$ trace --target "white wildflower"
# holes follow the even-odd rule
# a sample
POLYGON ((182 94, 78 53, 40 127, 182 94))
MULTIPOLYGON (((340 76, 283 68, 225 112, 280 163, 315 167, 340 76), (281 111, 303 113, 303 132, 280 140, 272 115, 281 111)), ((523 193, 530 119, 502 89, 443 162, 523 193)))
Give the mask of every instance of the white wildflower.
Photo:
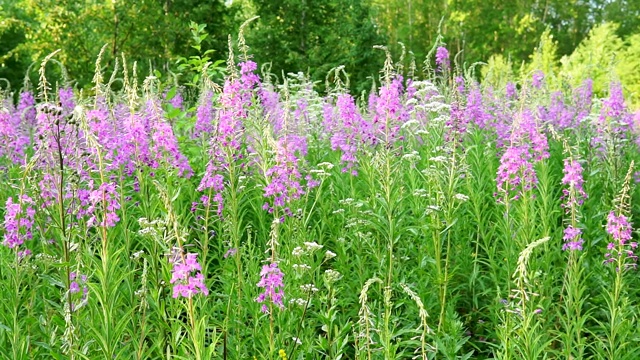
POLYGON ((305 285, 301 285, 300 288, 302 291, 308 293, 308 292, 312 292, 314 293, 318 291, 318 289, 312 284, 303 284, 305 285))

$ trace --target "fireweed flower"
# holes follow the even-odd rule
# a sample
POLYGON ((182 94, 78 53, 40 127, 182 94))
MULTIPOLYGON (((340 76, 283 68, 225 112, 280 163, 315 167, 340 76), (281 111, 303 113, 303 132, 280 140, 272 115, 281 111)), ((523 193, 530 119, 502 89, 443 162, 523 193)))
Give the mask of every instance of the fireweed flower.
POLYGON ((482 96, 484 103, 483 105, 484 111, 487 115, 487 128, 492 129, 497 137, 496 140, 496 144, 498 148, 503 148, 511 144, 515 125, 514 120, 519 116, 514 110, 514 101, 504 101, 504 99, 494 93, 492 88, 490 87, 485 90, 482 96))
POLYGON ((371 128, 369 123, 364 120, 357 107, 355 101, 351 95, 342 93, 335 96, 335 106, 329 102, 333 99, 328 99, 324 106, 324 124, 325 130, 330 134, 330 141, 332 150, 342 152, 341 161, 343 165, 342 172, 344 173, 349 172, 356 177, 357 173, 357 154, 359 146, 366 144, 371 140, 371 128))
POLYGON ((372 125, 376 144, 381 144, 385 146, 389 146, 404 139, 400 134, 400 130, 402 126, 408 119, 409 115, 404 107, 403 100, 403 80, 402 76, 397 75, 389 82, 381 87, 378 95, 369 98, 370 102, 369 106, 372 111, 372 125))
POLYGON ((190 177, 193 173, 186 157, 179 151, 178 143, 171 126, 165 118, 165 115, 159 102, 157 99, 149 99, 146 104, 144 121, 149 124, 151 138, 152 142, 150 148, 152 156, 151 168, 155 169, 163 162, 177 169, 180 176, 190 177))
POLYGON ((248 61, 238 64, 240 68, 240 78, 230 78, 225 81, 223 91, 219 98, 220 104, 220 109, 218 114, 217 135, 217 139, 212 139, 212 141, 220 141, 224 147, 228 147, 234 150, 239 150, 241 143, 241 137, 244 132, 244 121, 248 116, 249 110, 253 103, 253 94, 254 90, 259 84, 259 78, 254 72, 257 68, 256 62, 248 61))
POLYGON ((87 280, 87 275, 81 274, 74 272, 70 272, 69 276, 70 284, 69 290, 72 294, 79 293, 81 290, 82 292, 83 301, 88 295, 88 288, 86 284, 87 280))
POLYGON ((512 125, 512 130, 510 138, 510 145, 502 155, 497 173, 498 201, 502 202, 506 199, 515 200, 519 198, 523 193, 533 189, 537 183, 537 177, 533 167, 535 162, 540 161, 549 157, 547 139, 545 135, 540 132, 534 118, 528 111, 523 111, 512 125), (501 196, 507 196, 503 199, 501 196))
POLYGON ((257 284, 258 288, 262 288, 265 290, 254 300, 257 302, 262 304, 261 311, 268 314, 269 308, 266 303, 270 303, 284 309, 283 301, 284 297, 284 292, 283 290, 284 286, 283 281, 284 275, 279 268, 277 263, 273 263, 269 265, 264 265, 260 273, 261 279, 257 284))
POLYGON ((215 112, 213 108, 213 103, 214 93, 210 90, 205 90, 201 96, 200 102, 197 107, 196 116, 196 122, 194 126, 194 130, 193 137, 197 138, 201 136, 205 136, 211 134, 213 130, 213 124, 215 112))
POLYGON ((264 117, 270 120, 270 122, 273 127, 274 133, 278 134, 282 131, 284 115, 285 111, 282 103, 280 100, 280 94, 271 83, 262 83, 258 92, 258 94, 264 117))
POLYGON ((565 104, 564 99, 564 95, 560 90, 551 94, 551 101, 548 107, 540 107, 539 112, 539 116, 544 122, 554 126, 557 129, 561 131, 567 129, 574 129, 578 126, 575 110, 569 104, 565 104))
POLYGON ((5 232, 4 236, 3 245, 13 249, 23 245, 24 241, 32 238, 32 228, 34 223, 35 209, 33 208, 34 202, 30 197, 26 195, 19 196, 18 203, 14 203, 12 197, 7 198, 4 220, 4 228, 5 232))
POLYGON ((314 89, 314 84, 303 72, 289 73, 285 83, 276 87, 268 81, 262 83, 258 92, 263 112, 263 117, 271 127, 275 138, 294 137, 306 138, 298 141, 300 148, 295 150, 305 157, 307 153, 306 135, 311 134, 319 134, 322 141, 328 139, 328 134, 322 132, 323 128, 323 107, 327 102, 314 89))
POLYGON ((524 111, 519 114, 519 121, 515 122, 512 127, 511 140, 523 144, 527 144, 535 161, 540 161, 549 157, 549 150, 547 137, 541 130, 534 117, 530 111, 524 111))
POLYGON ((502 156, 500 161, 500 165, 497 172, 497 179, 496 179, 498 191, 497 195, 499 203, 505 201, 504 195, 510 200, 515 200, 519 199, 523 192, 531 190, 537 183, 537 177, 534 170, 528 146, 524 145, 511 145, 506 150, 502 156))
POLYGON ((275 165, 268 169, 265 174, 268 182, 264 189, 264 196, 273 200, 264 204, 263 209, 267 210, 271 213, 277 208, 283 208, 286 215, 292 215, 291 211, 284 207, 291 201, 300 198, 305 192, 301 183, 302 176, 299 170, 298 164, 298 160, 293 149, 297 146, 286 138, 277 141, 275 152, 275 165))
POLYGON ((476 83, 471 86, 467 95, 466 105, 464 111, 465 122, 475 124, 478 128, 483 129, 487 128, 491 124, 492 116, 487 112, 485 104, 483 104, 483 96, 479 84, 476 83))
POLYGON ((455 102, 451 104, 450 114, 445 124, 446 129, 445 138, 446 141, 449 142, 455 141, 457 146, 462 143, 464 139, 463 138, 467 131, 468 122, 468 118, 465 116, 464 111, 458 103, 455 102))
POLYGON ((36 104, 35 99, 31 91, 24 91, 20 93, 18 105, 16 110, 16 114, 18 115, 20 120, 23 125, 30 129, 36 126, 36 104))
POLYGON ((226 252, 223 256, 224 259, 235 256, 237 253, 237 248, 231 248, 226 251, 226 252))
POLYGON ((24 158, 24 152, 30 141, 29 136, 28 129, 24 128, 20 122, 20 118, 16 112, 6 108, 0 108, 0 157, 4 157, 10 159, 14 164, 18 164, 22 162, 24 158))
POLYGON ((562 185, 568 185, 568 188, 563 189, 563 194, 562 198, 567 200, 561 206, 565 208, 567 212, 573 207, 578 206, 583 204, 584 200, 588 197, 583 187, 584 183, 583 177, 582 175, 583 169, 580 163, 574 159, 570 158, 566 158, 564 161, 564 176, 562 179, 562 185))
POLYGON ((438 47, 436 51, 435 60, 437 66, 438 66, 439 70, 444 71, 449 68, 450 64, 449 63, 449 54, 448 50, 444 47, 438 47))
MULTIPOLYGON (((249 61, 238 64, 240 71, 240 77, 229 77, 225 82, 222 93, 219 98, 220 107, 215 114, 215 124, 211 124, 204 119, 200 130, 206 130, 209 124, 212 128, 208 151, 210 157, 203 177, 197 191, 213 190, 214 194, 211 201, 217 204, 217 216, 222 217, 224 207, 222 194, 225 187, 225 175, 229 168, 237 164, 242 166, 244 157, 243 150, 245 143, 245 121, 249 114, 249 110, 253 104, 253 96, 254 90, 259 84, 259 77, 253 72, 258 68, 254 62, 249 61)), ((211 116, 211 114, 204 114, 210 110, 202 108, 203 116, 211 116)))
POLYGON ((169 261, 173 264, 172 277, 169 283, 173 284, 173 298, 183 297, 190 298, 199 293, 203 293, 206 297, 209 293, 208 289, 204 283, 204 277, 201 272, 202 268, 198 262, 196 253, 189 253, 185 255, 182 254, 180 249, 177 254, 173 254, 169 261))
POLYGON ((75 103, 73 89, 70 87, 63 87, 58 90, 59 103, 62 108, 65 115, 69 115, 75 107, 75 103))
POLYGON ((535 88, 540 89, 544 83, 543 81, 544 81, 545 76, 544 72, 540 70, 537 70, 533 73, 532 78, 532 84, 535 88))
POLYGON ((456 76, 454 80, 456 84, 456 90, 458 94, 458 95, 463 96, 465 93, 465 81, 464 77, 460 76, 456 76))
POLYGON ((21 250, 17 252, 17 255, 19 259, 22 259, 27 257, 31 255, 32 254, 31 250, 27 249, 23 250, 21 250))
POLYGON ((582 246, 584 241, 581 237, 582 230, 577 227, 577 210, 578 206, 582 205, 587 196, 583 186, 584 182, 582 174, 583 170, 581 164, 576 160, 570 157, 564 159, 564 176, 561 183, 569 188, 564 188, 562 198, 564 201, 561 205, 567 214, 571 213, 571 224, 565 228, 563 237, 564 243, 562 249, 571 251, 582 250, 582 246))
MULTIPOLYGON (((120 168, 121 163, 118 157, 119 148, 122 144, 122 136, 120 130, 120 126, 113 117, 109 116, 110 112, 106 104, 102 103, 96 108, 86 112, 86 117, 89 130, 100 145, 100 149, 96 149, 90 148, 89 151, 95 156, 99 150, 104 158, 106 170, 115 170, 120 168)), ((93 170, 97 170, 97 166, 91 163, 86 165, 92 165, 93 170)))
POLYGON ((576 88, 574 92, 573 101, 575 107, 576 115, 575 123, 582 124, 583 120, 590 114, 592 105, 593 89, 593 82, 590 78, 583 81, 580 87, 576 88))
MULTIPOLYGON (((81 274, 77 272, 69 272, 69 287, 68 291, 74 302, 70 304, 71 306, 70 311, 76 311, 88 303, 89 289, 87 285, 87 275, 81 274)), ((65 301, 65 306, 67 305, 65 301)))
POLYGON ((4 103, 0 105, 0 156, 8 158, 15 164, 20 164, 24 162, 25 155, 25 151, 30 144, 30 133, 34 126, 35 116, 35 101, 30 92, 24 92, 20 94, 20 99, 17 107, 14 107, 11 101, 5 99, 4 103))
POLYGON ((611 211, 607 217, 606 232, 611 235, 612 241, 607 246, 608 251, 605 255, 605 263, 612 263, 617 261, 621 258, 625 258, 625 265, 629 267, 636 267, 637 255, 634 254, 634 250, 638 247, 637 242, 630 242, 632 239, 632 227, 627 217, 623 214, 616 215, 614 211, 611 211), (626 262, 626 259, 631 259, 630 263, 626 262))
POLYGON ((563 239, 565 243, 563 245, 562 250, 568 250, 573 251, 578 250, 582 250, 584 241, 581 237, 582 232, 581 229, 573 227, 574 226, 570 225, 565 228, 564 233, 563 239))
POLYGON ((512 99, 512 100, 517 98, 517 89, 516 84, 510 81, 508 82, 507 83, 505 89, 505 94, 508 99, 512 99))
MULTIPOLYGON (((34 147, 37 155, 36 167, 42 171, 42 177, 39 181, 40 193, 44 208, 55 201, 58 195, 60 178, 60 159, 62 157, 65 171, 72 171, 79 175, 81 181, 89 179, 87 155, 87 147, 81 132, 78 127, 77 119, 66 114, 65 108, 46 103, 38 105, 36 118, 37 122, 34 147)), ((71 193, 66 188, 62 190, 71 193)))
POLYGON ((632 115, 628 110, 625 104, 621 83, 613 83, 610 84, 609 97, 603 100, 599 117, 594 120, 596 133, 592 138, 591 145, 599 150, 601 154, 605 154, 608 148, 607 141, 613 141, 618 142, 626 139, 639 141, 640 139, 633 134, 634 124, 632 115))
POLYGON ((116 189, 116 184, 114 183, 104 182, 106 183, 101 184, 98 189, 90 191, 88 195, 88 203, 87 214, 89 215, 88 226, 95 226, 98 221, 102 221, 99 226, 110 227, 114 227, 119 220, 120 220, 116 212, 116 211, 120 209, 119 198, 119 194, 116 189), (99 215, 94 215, 94 209, 99 208, 104 215, 104 219, 99 215), (96 218, 97 216, 101 218, 96 218))
POLYGON ((139 168, 151 165, 150 141, 149 136, 151 130, 149 124, 139 114, 131 112, 122 120, 123 134, 122 144, 119 146, 118 157, 119 161, 125 169, 127 175, 131 175, 139 168))
MULTIPOLYGON (((170 104, 174 109, 178 109, 183 110, 183 97, 181 92, 180 89, 176 89, 176 90, 172 98, 168 100, 168 104, 170 104)), ((166 89, 168 90, 164 92, 163 97, 166 102, 167 99, 168 94, 169 96, 169 89, 166 89)))

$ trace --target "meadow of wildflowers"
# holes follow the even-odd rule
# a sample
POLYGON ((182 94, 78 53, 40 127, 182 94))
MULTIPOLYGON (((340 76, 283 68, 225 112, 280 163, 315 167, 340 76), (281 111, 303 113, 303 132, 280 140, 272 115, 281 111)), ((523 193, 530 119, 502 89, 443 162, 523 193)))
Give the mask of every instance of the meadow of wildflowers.
POLYGON ((39 83, 0 93, 2 238, 0 253, 0 359, 636 359, 640 358, 640 278, 637 271, 637 236, 634 229, 638 201, 640 129, 618 83, 612 81, 607 98, 594 97, 590 80, 577 87, 551 88, 545 81, 549 75, 539 70, 499 87, 477 81, 459 69, 445 47, 437 47, 421 71, 395 62, 385 48, 386 63, 369 94, 349 94, 349 78, 341 67, 330 71, 322 95, 304 74, 290 74, 280 81, 254 63, 242 38, 221 83, 202 80, 196 90, 169 86, 151 74, 139 85, 135 67, 122 58, 105 80, 99 57, 92 92, 82 94, 64 82, 50 83, 46 70, 55 53, 42 60, 39 83))

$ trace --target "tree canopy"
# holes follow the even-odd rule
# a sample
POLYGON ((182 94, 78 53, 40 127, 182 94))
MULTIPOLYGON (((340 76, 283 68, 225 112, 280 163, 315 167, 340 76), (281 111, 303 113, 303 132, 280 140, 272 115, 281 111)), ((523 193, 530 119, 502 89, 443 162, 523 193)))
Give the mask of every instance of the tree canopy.
POLYGON ((343 64, 356 84, 364 84, 366 79, 377 74, 385 56, 373 50, 373 45, 386 45, 398 57, 403 46, 413 55, 418 63, 422 62, 438 40, 447 46, 452 54, 457 54, 458 63, 467 65, 499 55, 515 66, 530 60, 545 30, 553 38, 557 57, 568 56, 587 38, 591 29, 604 22, 613 23, 613 33, 620 43, 633 42, 640 33, 640 2, 631 0, 549 0, 545 1, 451 0, 206 0, 0 0, 0 76, 18 87, 30 65, 57 49, 61 49, 59 59, 80 88, 90 84, 97 55, 104 45, 109 44, 104 64, 111 65, 121 52, 126 54, 130 62, 137 61, 140 74, 153 69, 177 71, 176 59, 198 54, 189 31, 189 23, 204 24, 207 35, 202 41, 201 48, 214 50, 211 59, 226 59, 228 50, 227 39, 229 34, 236 34, 241 23, 254 15, 261 17, 245 31, 254 58, 261 64, 270 64, 270 72, 277 76, 289 72, 307 71, 313 80, 322 81, 330 69, 343 64))

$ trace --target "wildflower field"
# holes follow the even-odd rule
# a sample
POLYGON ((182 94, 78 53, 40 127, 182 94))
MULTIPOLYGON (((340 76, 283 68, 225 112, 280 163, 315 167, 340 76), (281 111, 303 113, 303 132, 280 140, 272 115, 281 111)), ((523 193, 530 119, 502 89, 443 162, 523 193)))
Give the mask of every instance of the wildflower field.
POLYGON ((47 71, 60 68, 53 53, 41 62, 38 84, 25 83, 21 91, 1 93, 0 125, 2 243, 0 257, 0 359, 639 359, 640 278, 636 266, 637 237, 633 224, 638 212, 639 118, 626 106, 621 85, 612 81, 606 97, 593 96, 593 82, 553 89, 547 84, 552 75, 538 70, 498 87, 476 82, 470 72, 460 71, 445 47, 434 48, 430 62, 406 67, 381 50, 386 62, 370 93, 349 94, 349 77, 341 67, 329 71, 322 95, 304 74, 290 74, 278 80, 254 62, 242 38, 219 84, 204 76, 192 88, 174 86, 151 74, 139 83, 135 64, 120 63, 105 71, 98 58, 92 92, 75 91, 66 81, 51 81, 47 71))

